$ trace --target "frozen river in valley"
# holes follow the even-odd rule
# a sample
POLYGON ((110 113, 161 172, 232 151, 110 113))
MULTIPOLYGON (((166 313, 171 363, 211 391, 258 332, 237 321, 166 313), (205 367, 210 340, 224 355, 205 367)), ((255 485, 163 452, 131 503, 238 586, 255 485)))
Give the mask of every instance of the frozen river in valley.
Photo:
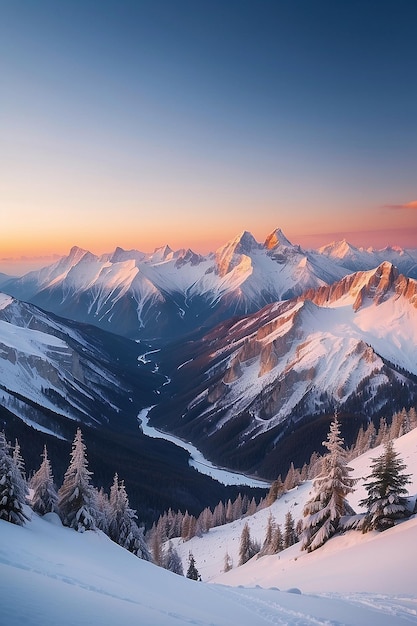
POLYGON ((192 444, 170 434, 161 431, 149 425, 149 421, 148 414, 153 407, 149 407, 141 410, 138 415, 138 420, 145 435, 150 437, 163 439, 172 443, 184 449, 190 454, 189 465, 198 471, 209 476, 225 485, 244 485, 252 487, 269 488, 271 483, 251 477, 242 474, 218 467, 205 458, 201 452, 192 444))

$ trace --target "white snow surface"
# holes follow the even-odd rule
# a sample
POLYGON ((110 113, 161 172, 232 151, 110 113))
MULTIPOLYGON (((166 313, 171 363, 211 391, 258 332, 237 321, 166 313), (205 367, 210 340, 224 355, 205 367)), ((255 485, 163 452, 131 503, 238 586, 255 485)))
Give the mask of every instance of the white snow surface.
MULTIPOLYGON (((374 603, 375 599, 369 600, 368 594, 381 594, 381 598, 394 595, 397 599, 412 596, 410 602, 414 607, 414 614, 417 624, 417 581, 416 577, 417 549, 417 515, 382 533, 351 531, 331 539, 321 548, 309 554, 300 550, 299 543, 276 555, 254 558, 243 566, 237 567, 240 537, 244 524, 248 522, 251 538, 263 542, 269 514, 283 527, 286 513, 290 511, 295 521, 302 518, 304 505, 309 498, 312 488, 312 481, 307 482, 285 494, 272 505, 249 517, 212 529, 208 533, 185 542, 179 539, 173 541, 185 565, 190 551, 194 554, 197 567, 204 581, 220 583, 227 585, 251 587, 258 585, 267 588, 275 586, 281 589, 297 587, 304 593, 315 593, 347 594, 359 601, 374 603), (235 567, 227 573, 223 573, 226 552, 231 558, 235 567)), ((417 495, 417 428, 406 435, 394 441, 394 447, 407 467, 405 472, 411 475, 411 482, 407 487, 410 497, 417 495)), ((381 445, 348 463, 353 469, 351 476, 359 479, 355 492, 348 497, 349 502, 357 513, 363 512, 358 502, 367 495, 363 484, 370 473, 371 460, 379 456, 383 450, 381 445)))
MULTIPOLYGON (((183 554, 193 551, 197 566, 204 579, 210 572, 212 584, 190 581, 139 559, 112 542, 102 532, 88 531, 82 534, 63 527, 55 513, 41 518, 32 512, 31 520, 21 527, 0 520, 0 591, 1 623, 10 626, 89 626, 94 623, 103 626, 179 626, 190 624, 201 626, 260 626, 273 623, 283 626, 398 626, 417 623, 417 585, 415 577, 417 552, 417 516, 412 518, 383 533, 362 534, 356 530, 331 539, 321 548, 310 554, 300 554, 297 544, 278 555, 254 559, 222 576, 218 574, 226 549, 234 556, 245 519, 208 532, 205 536, 183 544, 183 554), (206 563, 210 554, 217 558, 217 566, 206 563)), ((413 477, 409 490, 412 495, 417 489, 417 429, 394 443, 413 477)), ((281 521, 289 507, 296 518, 312 484, 307 483, 278 500, 270 510, 281 521)), ((264 509, 248 519, 253 536, 263 536, 269 509, 264 509)), ((377 447, 351 463, 356 476, 369 472, 369 461, 381 452, 377 447)), ((352 503, 363 497, 362 486, 353 494, 352 503)))

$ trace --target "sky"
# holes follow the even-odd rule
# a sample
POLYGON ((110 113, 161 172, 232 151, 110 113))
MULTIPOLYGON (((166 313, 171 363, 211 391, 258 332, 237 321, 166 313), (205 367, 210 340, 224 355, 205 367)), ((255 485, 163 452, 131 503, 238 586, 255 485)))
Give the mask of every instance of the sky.
POLYGON ((201 253, 212 251, 243 230, 249 230, 260 242, 278 226, 292 242, 311 248, 345 237, 355 245, 417 247, 417 49, 415 42, 417 3, 413 0, 192 0, 0 0, 0 218, 0 272, 10 259, 52 260, 77 245, 98 254, 119 247, 149 251, 167 242, 172 248, 189 247, 201 253))

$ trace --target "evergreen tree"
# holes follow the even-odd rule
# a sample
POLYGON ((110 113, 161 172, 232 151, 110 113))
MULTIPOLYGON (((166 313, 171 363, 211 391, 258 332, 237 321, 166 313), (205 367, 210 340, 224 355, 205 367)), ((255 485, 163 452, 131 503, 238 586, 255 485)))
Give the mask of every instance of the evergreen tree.
POLYGON ((240 541, 239 554, 239 559, 238 566, 242 565, 248 561, 251 557, 251 551, 250 544, 251 540, 250 535, 250 531, 248 523, 246 522, 242 530, 240 541))
POLYGON ((19 525, 23 525, 29 518, 24 511, 24 506, 26 498, 26 484, 22 477, 21 473, 9 452, 9 447, 6 441, 4 433, 0 431, 0 519, 19 525))
POLYGON ((285 479, 284 484, 285 491, 288 491, 301 484, 301 480, 300 471, 294 467, 294 463, 292 461, 291 463, 285 479))
POLYGON ((375 447, 375 443, 377 436, 377 434, 375 426, 373 422, 371 421, 368 426, 365 432, 364 452, 375 447))
POLYGON ((130 508, 127 494, 123 480, 119 482, 117 473, 116 472, 110 492, 110 497, 109 501, 110 505, 109 534, 110 538, 117 543, 140 558, 150 561, 152 559, 144 538, 143 533, 136 523, 136 511, 130 508))
POLYGON ((403 473, 406 468, 395 449, 392 440, 385 444, 383 453, 378 457, 372 460, 372 472, 367 478, 368 482, 364 484, 368 494, 366 498, 361 501, 360 505, 366 507, 367 511, 362 527, 363 533, 372 530, 384 530, 394 525, 394 521, 408 516, 406 495, 408 490, 404 486, 410 482, 410 476, 403 473))
POLYGON ((184 541, 188 541, 190 538, 190 531, 191 517, 188 512, 187 510, 185 513, 182 521, 181 536, 184 541))
POLYGON ((163 567, 163 559, 162 542, 161 533, 160 529, 158 525, 154 525, 151 532, 151 538, 150 540, 151 550, 153 558, 153 562, 157 565, 163 567))
POLYGON ((283 541, 284 550, 285 549, 297 543, 298 539, 295 529, 295 525, 294 518, 289 510, 286 514, 285 519, 283 541))
POLYGON ((108 494, 104 490, 102 486, 99 490, 94 489, 95 504, 96 514, 96 522, 97 528, 103 532, 108 535, 109 533, 109 528, 111 513, 111 509, 108 494))
POLYGON ((193 580, 201 580, 201 577, 196 567, 195 560, 193 555, 190 551, 189 556, 189 566, 187 572, 186 577, 193 580))
POLYGON ((227 503, 225 515, 226 519, 226 523, 228 523, 234 521, 233 514, 233 508, 231 500, 229 499, 227 503))
POLYGON ((233 563, 232 559, 228 553, 227 551, 224 558, 224 568, 223 570, 225 573, 229 571, 233 568, 233 563))
POLYGON ((343 440, 340 435, 340 427, 336 414, 331 424, 327 440, 323 445, 330 451, 324 458, 322 473, 313 481, 315 494, 306 504, 304 510, 304 521, 302 537, 302 549, 310 552, 324 544, 337 530, 340 518, 344 515, 353 513, 345 497, 353 491, 356 480, 349 477, 349 472, 353 470, 347 466, 347 455, 343 447, 343 440))
POLYGON ((33 491, 33 494, 31 504, 34 511, 40 515, 44 515, 50 512, 58 512, 58 508, 57 504, 58 500, 58 495, 54 483, 50 462, 48 458, 46 445, 45 444, 42 457, 43 459, 39 468, 30 481, 30 486, 33 491))
POLYGON ((213 524, 215 527, 220 526, 226 523, 226 516, 224 503, 220 501, 216 506, 213 513, 213 524))
POLYGON ((281 478, 280 474, 277 479, 273 481, 270 487, 269 491, 267 495, 267 505, 271 505, 283 494, 285 490, 284 485, 281 478))
POLYGON ((257 508, 257 506, 255 498, 253 497, 249 502, 246 514, 248 516, 252 515, 256 512, 257 508))
POLYGON ((20 445, 17 438, 15 441, 15 445, 13 449, 13 460, 22 477, 23 480, 26 484, 26 480, 25 463, 21 453, 20 445))
POLYGON ((168 570, 174 573, 182 576, 184 575, 182 562, 180 557, 177 551, 174 547, 171 540, 169 542, 168 547, 166 552, 163 557, 163 567, 168 570))
POLYGON ((248 561, 260 551, 260 547, 258 543, 252 540, 250 536, 250 532, 248 523, 246 522, 242 530, 240 541, 239 554, 239 559, 238 566, 242 565, 248 561))
POLYGON ((271 546, 270 545, 271 554, 276 554, 280 552, 284 549, 284 539, 281 527, 278 523, 274 529, 272 537, 271 546))
POLYGON ((58 508, 63 524, 81 532, 96 528, 95 522, 96 512, 94 505, 95 498, 93 488, 90 483, 90 478, 92 474, 88 469, 88 465, 86 457, 86 445, 83 443, 81 430, 78 428, 74 439, 69 466, 65 474, 63 483, 58 492, 58 508))
POLYGON ((213 526, 213 515, 210 509, 211 508, 206 507, 201 513, 198 518, 197 520, 197 524, 201 529, 202 533, 207 533, 213 526))
MULTIPOLYGON (((383 416, 380 420, 379 429, 378 428, 378 433, 375 440, 375 447, 384 443, 390 439, 390 430, 388 427, 386 419, 383 416)), ((395 436, 398 437, 398 431, 395 436)))
POLYGON ((261 551, 261 555, 272 554, 272 543, 274 534, 275 526, 275 521, 271 513, 269 513, 265 535, 264 542, 261 551))
POLYGON ((417 427, 417 412, 415 407, 411 407, 408 412, 408 419, 409 425, 411 430, 417 427))

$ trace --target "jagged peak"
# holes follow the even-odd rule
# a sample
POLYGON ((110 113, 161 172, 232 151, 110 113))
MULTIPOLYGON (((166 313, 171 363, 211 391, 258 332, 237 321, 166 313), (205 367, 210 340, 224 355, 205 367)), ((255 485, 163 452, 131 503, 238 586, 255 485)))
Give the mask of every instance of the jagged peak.
POLYGON ((77 262, 83 257, 87 254, 92 254, 87 251, 87 250, 77 246, 73 246, 70 250, 69 254, 67 258, 73 260, 77 262))
POLYGON ((265 241, 264 246, 266 249, 271 250, 280 246, 290 247, 294 247, 292 243, 286 237, 281 229, 282 228, 277 228, 269 234, 265 241))
POLYGON ((187 263, 193 265, 197 265, 203 260, 202 256, 196 253, 190 248, 186 249, 181 249, 176 251, 175 255, 176 259, 175 266, 179 268, 187 263))
POLYGON ((121 247, 117 246, 112 254, 108 255, 108 259, 111 263, 124 262, 130 260, 138 261, 143 259, 146 255, 142 252, 134 249, 130 250, 125 250, 121 247))
POLYGON ((259 247, 259 243, 255 239, 253 235, 248 231, 244 230, 236 236, 230 243, 235 245, 236 251, 243 253, 249 252, 253 249, 259 247), (236 249, 239 248, 239 250, 236 249))
POLYGON ((261 248, 260 244, 255 239, 251 233, 247 231, 242 231, 241 233, 221 247, 216 252, 216 258, 217 270, 220 276, 226 275, 230 270, 242 261, 242 256, 246 256, 249 263, 250 261, 250 256, 252 251, 261 248))
POLYGON ((173 254, 173 250, 171 248, 168 244, 165 244, 165 245, 155 248, 151 258, 154 260, 158 259, 161 260, 166 260, 168 256, 173 254))
POLYGON ((389 261, 384 261, 377 267, 371 270, 355 272, 346 276, 339 281, 329 286, 323 286, 307 292, 301 297, 310 299, 321 307, 324 304, 328 305, 348 296, 352 299, 353 308, 357 310, 361 307, 366 299, 373 300, 375 304, 379 304, 386 298, 389 293, 398 295, 403 295, 409 300, 415 302, 414 296, 417 292, 417 281, 402 276, 399 272, 398 268, 389 261))
POLYGON ((124 255, 126 251, 121 247, 117 245, 113 253, 112 258, 116 258, 122 254, 123 255, 124 255))

